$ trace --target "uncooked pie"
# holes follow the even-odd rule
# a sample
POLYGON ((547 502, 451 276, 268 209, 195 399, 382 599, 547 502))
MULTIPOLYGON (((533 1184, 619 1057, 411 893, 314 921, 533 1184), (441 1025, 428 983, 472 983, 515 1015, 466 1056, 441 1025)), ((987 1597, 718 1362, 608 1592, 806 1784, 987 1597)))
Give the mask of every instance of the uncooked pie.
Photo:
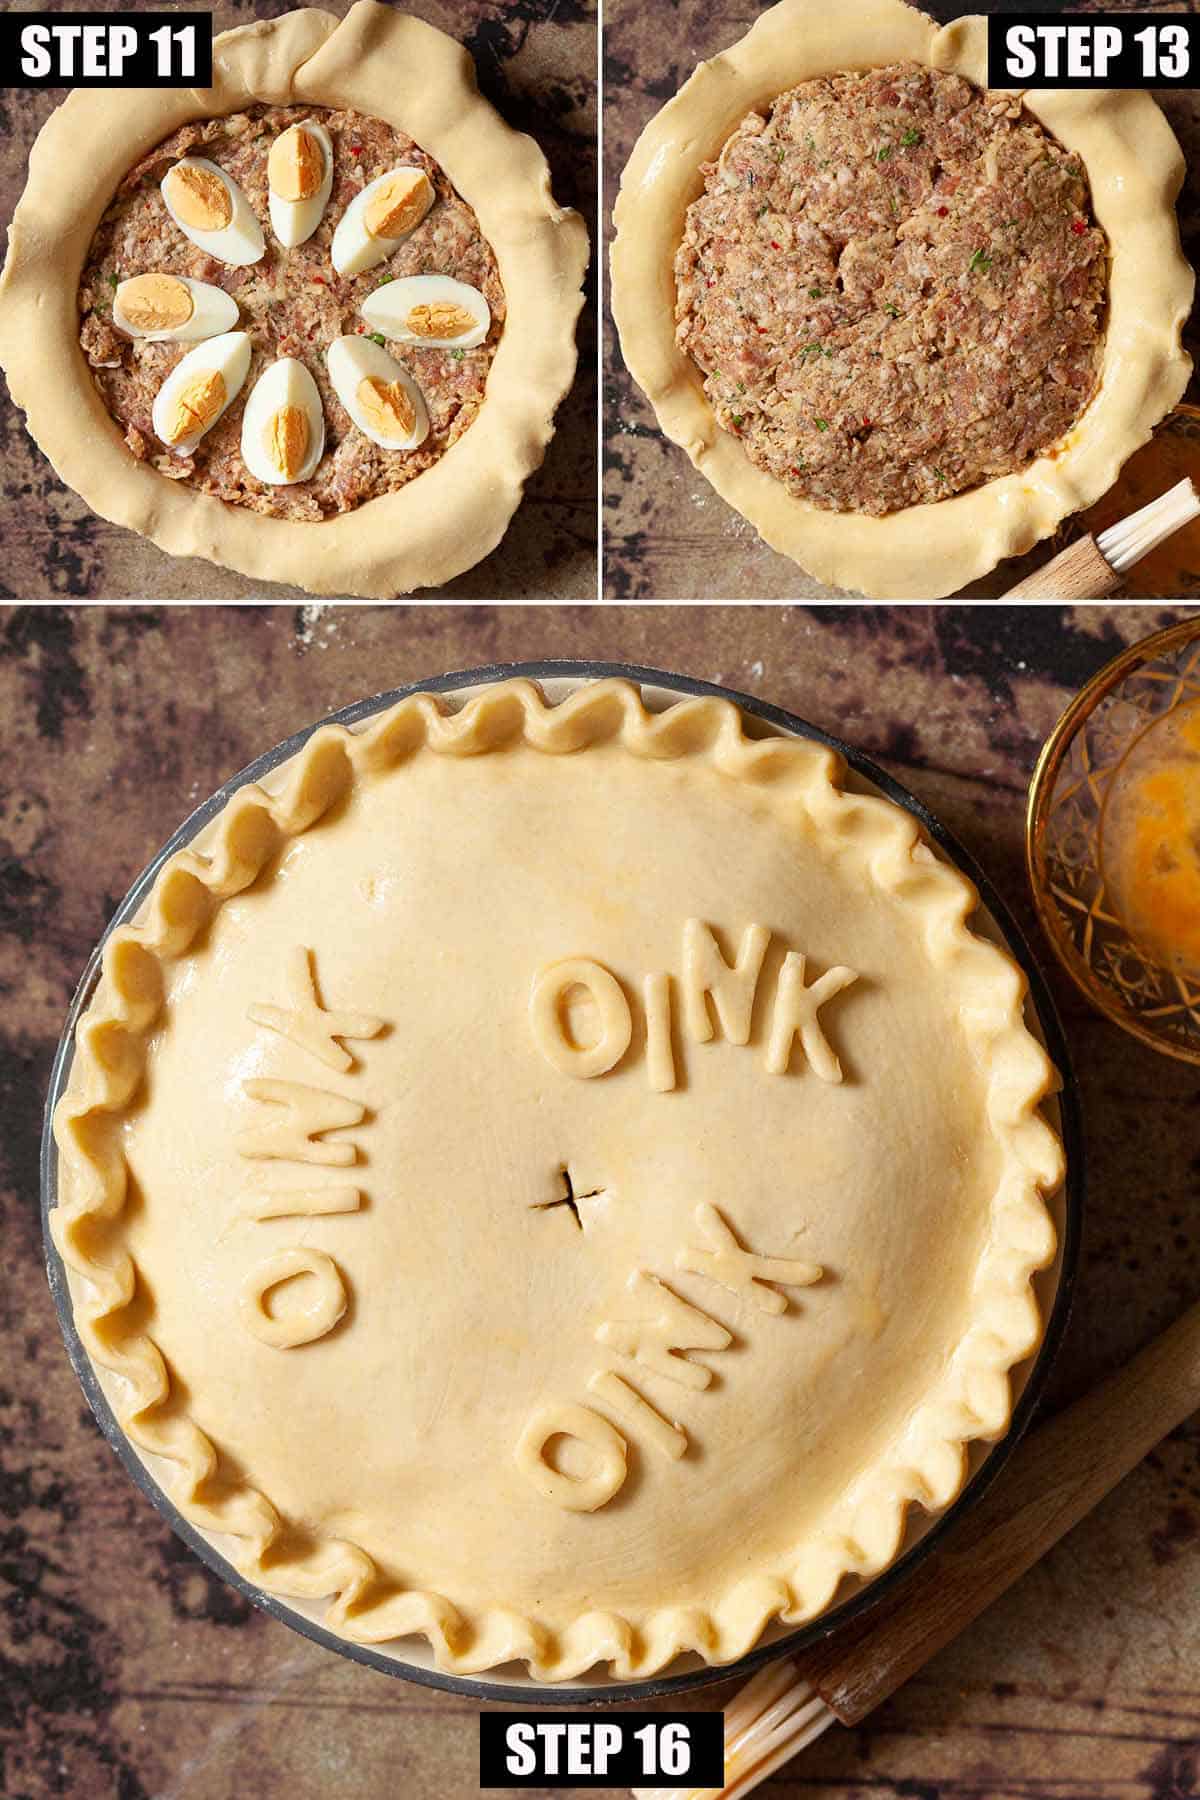
POLYGON ((553 416, 573 377, 588 237, 578 213, 554 204, 545 159, 531 138, 508 127, 479 92, 470 54, 443 33, 379 0, 355 0, 343 18, 309 6, 219 34, 210 89, 77 90, 50 116, 32 151, 28 184, 14 212, 0 294, 0 353, 12 398, 58 473, 100 516, 134 528, 174 555, 207 557, 259 581, 289 582, 316 593, 384 598, 446 583, 496 548, 553 433, 553 416))
POLYGON ((1032 1277, 1055 1252, 1046 1199, 1061 1177, 1060 1144, 1038 1109, 1056 1077, 1023 1017, 1024 980, 1009 956, 965 923, 977 896, 895 804, 845 787, 837 757, 804 739, 749 733, 730 702, 686 699, 654 713, 625 682, 586 683, 556 705, 519 680, 450 702, 418 693, 353 730, 325 726, 259 786, 242 786, 194 842, 168 859, 135 919, 110 935, 55 1121, 60 1199, 52 1218, 81 1337, 121 1425, 184 1515, 266 1592, 324 1604, 329 1626, 359 1644, 427 1638, 441 1668, 462 1673, 520 1662, 551 1682, 607 1664, 620 1676, 647 1677, 689 1649, 718 1664, 749 1650, 770 1622, 817 1618, 849 1575, 872 1576, 898 1555, 910 1506, 941 1510, 962 1487, 967 1443, 1007 1430, 1011 1371, 1040 1341, 1032 1277))
POLYGON ((1141 91, 987 90, 987 18, 966 16, 942 28, 904 0, 777 0, 740 40, 702 64, 643 131, 622 177, 612 255, 612 304, 625 360, 667 434, 762 537, 830 587, 895 598, 941 598, 1025 550, 1111 487, 1121 467, 1184 391, 1192 365, 1180 345, 1195 281, 1181 253, 1173 205, 1185 172, 1182 153, 1154 100, 1141 91))

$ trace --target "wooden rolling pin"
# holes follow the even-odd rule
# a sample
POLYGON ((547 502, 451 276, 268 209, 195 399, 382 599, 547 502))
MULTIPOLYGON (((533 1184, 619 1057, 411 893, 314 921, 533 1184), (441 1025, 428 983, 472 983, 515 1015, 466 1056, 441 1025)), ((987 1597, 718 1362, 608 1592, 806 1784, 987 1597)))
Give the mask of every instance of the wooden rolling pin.
MULTIPOLYGON (((702 1791, 705 1800, 739 1800, 832 1724, 857 1725, 959 1634, 1109 1493, 1162 1439, 1200 1408, 1200 1309, 1199 1302, 1125 1366, 1080 1400, 1029 1433, 983 1499, 961 1517, 921 1568, 863 1616, 804 1653, 762 1670, 726 1708, 726 1785, 702 1791)), ((655 1789, 634 1790, 648 1800, 655 1789)))

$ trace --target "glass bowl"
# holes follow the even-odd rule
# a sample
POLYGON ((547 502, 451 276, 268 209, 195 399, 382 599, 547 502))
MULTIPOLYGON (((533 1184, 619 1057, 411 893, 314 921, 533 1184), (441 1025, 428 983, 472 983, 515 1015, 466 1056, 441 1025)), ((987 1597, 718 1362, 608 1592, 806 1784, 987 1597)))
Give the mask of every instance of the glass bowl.
MULTIPOLYGON (((1068 707, 1042 750, 1030 787, 1026 828, 1027 865, 1039 920, 1059 960, 1089 1002, 1128 1033, 1157 1051, 1200 1066, 1200 961, 1194 966, 1151 927, 1132 899, 1130 878, 1123 871, 1119 838, 1126 832, 1134 783, 1145 781, 1148 768, 1177 754, 1177 766, 1186 771, 1192 760, 1181 744, 1185 708, 1196 707, 1197 736, 1200 741, 1200 619, 1199 615, 1151 635, 1120 654, 1095 676, 1068 707)), ((1197 753, 1194 792, 1200 817, 1200 757, 1197 753)), ((1145 825, 1146 802, 1133 802, 1145 825)))

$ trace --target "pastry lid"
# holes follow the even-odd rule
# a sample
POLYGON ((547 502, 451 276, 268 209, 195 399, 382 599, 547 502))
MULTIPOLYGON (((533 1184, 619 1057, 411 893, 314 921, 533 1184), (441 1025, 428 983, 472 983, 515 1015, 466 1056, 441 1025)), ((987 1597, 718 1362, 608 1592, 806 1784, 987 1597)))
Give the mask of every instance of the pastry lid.
POLYGON ((57 1154, 50 1132, 50 1116, 70 1077, 76 1022, 93 995, 104 941, 137 912, 164 861, 194 839, 241 786, 261 779, 298 752, 312 731, 300 732, 236 775, 190 816, 133 886, 118 908, 80 983, 53 1069, 42 1158, 42 1193, 50 1282, 73 1363, 102 1429, 139 1485, 175 1530, 207 1565, 265 1610, 320 1643, 385 1672, 480 1699, 528 1698, 554 1704, 567 1692, 572 1699, 601 1702, 645 1698, 723 1681, 785 1653, 793 1653, 865 1610, 928 1556, 951 1521, 994 1479, 1032 1413, 1066 1321, 1076 1261, 1082 1200, 1081 1141, 1076 1093, 1061 1028, 1035 963, 1002 903, 967 854, 911 795, 859 753, 778 708, 720 687, 638 667, 594 663, 554 662, 492 667, 453 674, 354 704, 323 723, 357 726, 414 692, 463 693, 517 677, 536 679, 557 700, 583 682, 616 676, 638 684, 651 710, 683 697, 711 696, 734 702, 744 715, 750 732, 793 734, 826 745, 843 756, 851 772, 847 786, 880 793, 915 817, 935 845, 978 887, 984 912, 975 923, 1006 946, 1029 980, 1032 1014, 1063 1082, 1056 1121, 1066 1148, 1067 1179, 1057 1206, 1060 1248, 1056 1262, 1037 1285, 1046 1326, 1041 1350, 1013 1374, 1017 1395, 1009 1430, 997 1447, 975 1446, 970 1475, 958 1499, 936 1519, 911 1514, 905 1547, 888 1569, 868 1583, 847 1584, 843 1598, 801 1630, 776 1626, 750 1654, 729 1667, 702 1666, 694 1655, 676 1659, 673 1673, 633 1682, 590 1678, 550 1684, 519 1674, 485 1680, 441 1672, 424 1649, 406 1642, 403 1655, 350 1642, 321 1625, 318 1608, 280 1601, 240 1575, 216 1547, 185 1521, 118 1425, 76 1331, 65 1273, 49 1236, 48 1217, 57 1201, 57 1154))

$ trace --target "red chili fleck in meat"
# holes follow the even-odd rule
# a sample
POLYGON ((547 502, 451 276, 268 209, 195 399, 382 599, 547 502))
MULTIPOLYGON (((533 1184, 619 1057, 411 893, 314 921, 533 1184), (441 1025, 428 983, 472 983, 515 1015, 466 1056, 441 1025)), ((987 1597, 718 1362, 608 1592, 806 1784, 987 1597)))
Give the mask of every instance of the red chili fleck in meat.
POLYGON ((757 324, 756 331, 761 335, 767 335, 767 328, 757 324))
POLYGON ((870 429, 872 426, 872 422, 870 418, 864 417, 862 423, 863 429, 870 429))
POLYGON ((1071 228, 1076 235, 1082 235, 1087 231, 1088 227, 1086 221, 1082 219, 1077 219, 1072 221, 1071 228))
POLYGON ((777 241, 773 240, 771 242, 771 247, 776 250, 781 250, 781 245, 777 241))
POLYGON ((362 154, 361 146, 357 144, 350 145, 350 152, 353 156, 357 157, 362 154))
POLYGON ((323 286, 327 285, 324 277, 315 274, 312 278, 313 284, 323 286))
POLYGON ((939 206, 937 210, 937 216, 942 217, 948 216, 949 209, 945 206, 939 206))

